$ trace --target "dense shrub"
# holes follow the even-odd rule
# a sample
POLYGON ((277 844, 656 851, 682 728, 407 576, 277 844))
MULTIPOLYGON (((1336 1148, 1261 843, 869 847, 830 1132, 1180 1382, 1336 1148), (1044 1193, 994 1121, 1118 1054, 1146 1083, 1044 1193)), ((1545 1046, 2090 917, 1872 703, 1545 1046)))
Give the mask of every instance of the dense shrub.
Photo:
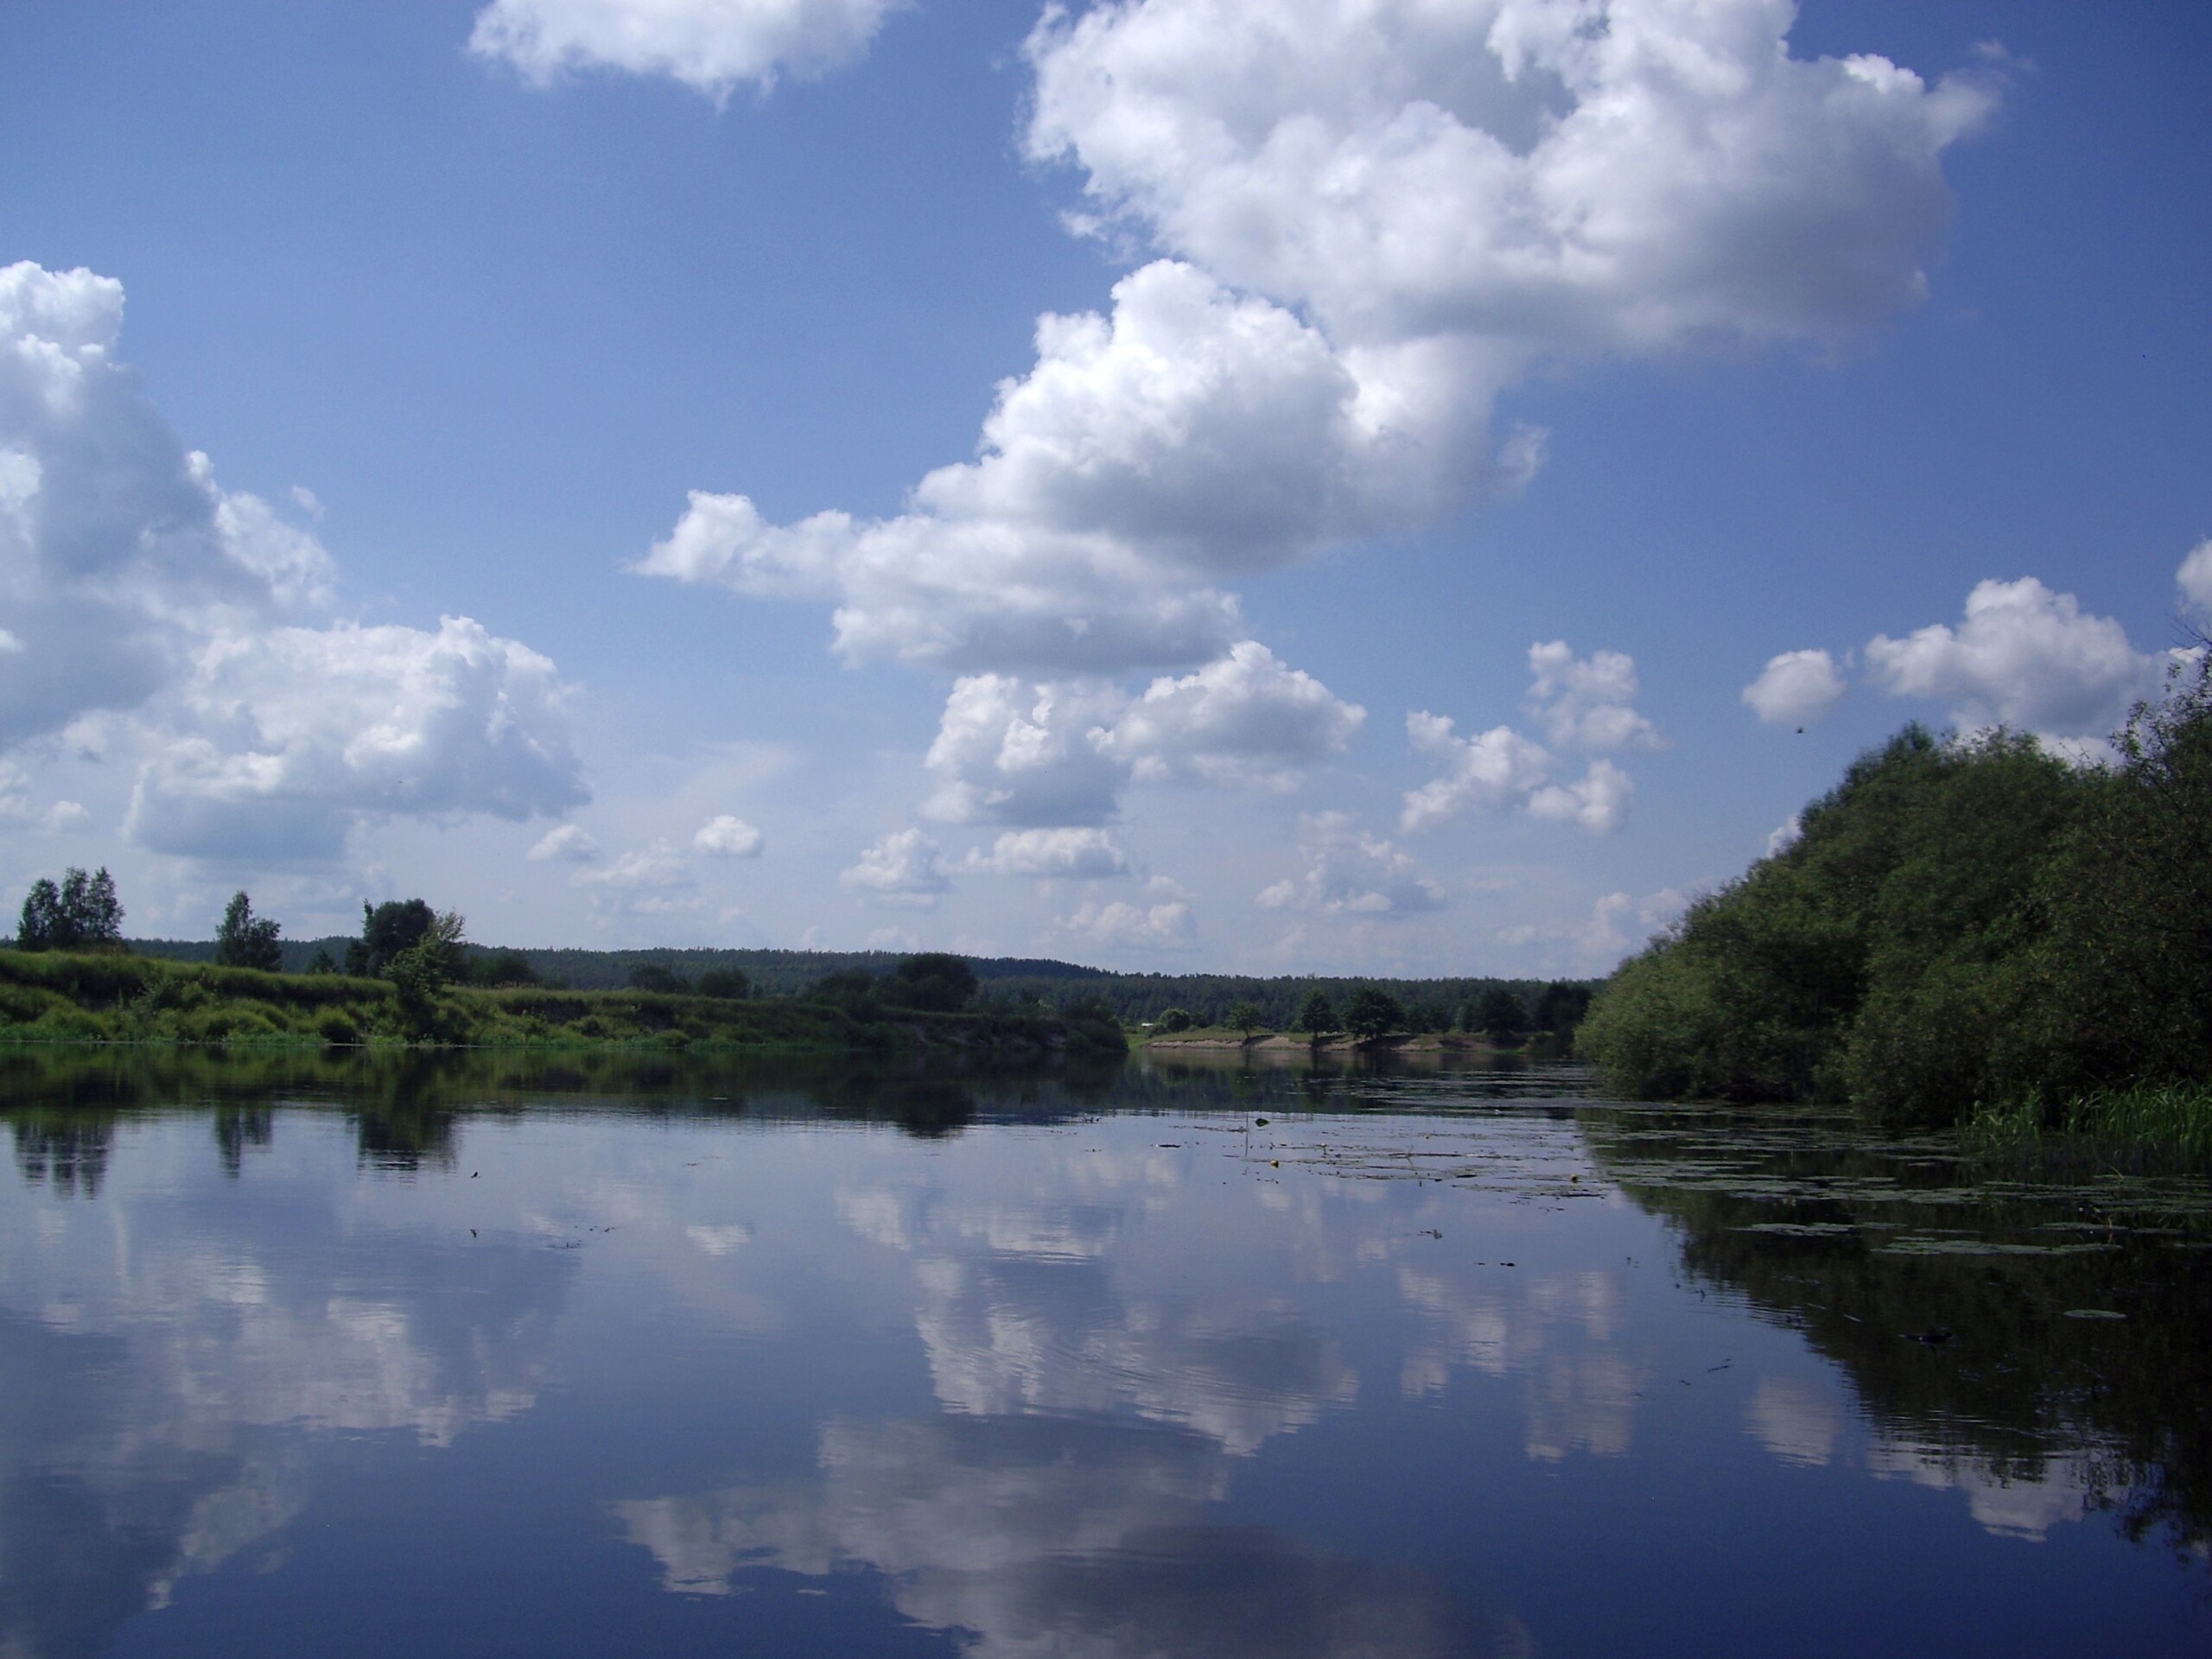
POLYGON ((2212 1078, 2212 689, 2202 658, 2182 670, 2161 703, 2139 708, 2115 741, 2120 759, 2110 767, 2074 767, 2013 733, 1944 742, 1916 726, 1855 762, 1836 790, 1806 810, 1797 842, 1693 906, 1669 933, 1623 966, 1591 1008, 1578 1040, 1615 1090, 1643 1096, 1847 1101, 1884 1117, 1955 1120, 1980 1103, 2063 1100, 2092 1089, 2212 1078))

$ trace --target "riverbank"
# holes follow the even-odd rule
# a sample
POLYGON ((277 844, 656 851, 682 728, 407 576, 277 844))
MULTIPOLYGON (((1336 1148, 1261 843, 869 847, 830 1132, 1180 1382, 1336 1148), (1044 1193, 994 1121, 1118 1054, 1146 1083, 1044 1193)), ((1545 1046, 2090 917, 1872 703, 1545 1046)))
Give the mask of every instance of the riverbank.
POLYGON ((410 1000, 390 981, 334 975, 290 975, 114 954, 0 952, 0 1044, 118 1043, 239 1047, 377 1047, 621 1048, 666 1052, 690 1049, 831 1052, 951 1051, 1016 1061, 1123 1051, 1119 1027, 1039 1011, 930 1012, 887 1008, 859 1015, 842 1007, 791 998, 733 999, 678 993, 451 988, 410 1000))
POLYGON ((1522 1058, 1558 1058, 1554 1052, 1539 1052, 1535 1044, 1505 1048, 1479 1035, 1460 1033, 1391 1034, 1363 1039, 1341 1032, 1317 1037, 1300 1033, 1255 1033, 1249 1035, 1235 1029, 1214 1027, 1138 1037, 1132 1048, 1155 1054, 1201 1053, 1209 1055, 1241 1054, 1256 1061, 1286 1061, 1323 1057, 1342 1058, 1356 1054, 1423 1055, 1486 1062, 1522 1058))

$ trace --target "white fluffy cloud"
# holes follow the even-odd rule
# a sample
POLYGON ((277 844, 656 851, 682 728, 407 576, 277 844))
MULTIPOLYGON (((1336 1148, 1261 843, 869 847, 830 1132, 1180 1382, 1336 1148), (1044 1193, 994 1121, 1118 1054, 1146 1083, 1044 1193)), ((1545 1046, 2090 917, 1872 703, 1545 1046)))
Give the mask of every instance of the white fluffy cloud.
POLYGON ((1573 782, 1547 785, 1532 792, 1525 807, 1532 817, 1553 822, 1573 823, 1594 835, 1610 835, 1624 824, 1633 791, 1633 781, 1611 762, 1601 758, 1592 761, 1582 779, 1573 782))
POLYGON ((1000 835, 989 854, 972 853, 965 868, 994 874, 1039 878, 1097 879, 1130 874, 1132 867, 1125 852, 1106 831, 1093 828, 1047 828, 1011 831, 1000 835))
POLYGON ((862 853, 857 863, 841 873, 840 885, 870 902, 901 907, 930 908, 950 887, 941 866, 941 848, 918 830, 911 828, 885 835, 862 853))
POLYGON ((1935 84, 1874 55, 1803 60, 1789 54, 1789 0, 1314 0, 1257 10, 1235 0, 1132 0, 1080 12, 1051 10, 1028 43, 1039 88, 1027 142, 1033 156, 1076 161, 1097 212, 1244 289, 1309 309, 1339 341, 1373 344, 1460 336, 1510 361, 1544 350, 1649 351, 1713 334, 1754 337, 1835 331, 1918 298, 1925 245, 1948 213, 1941 154, 1990 114, 1994 87, 1974 74, 1935 84))
POLYGON ((567 734, 564 691, 549 659, 467 619, 445 619, 435 632, 401 626, 303 626, 327 601, 334 567, 319 542, 258 498, 218 486, 207 457, 185 449, 117 356, 124 298, 121 283, 84 270, 56 272, 25 262, 0 270, 0 747, 63 729, 100 710, 126 715, 130 737, 146 753, 125 827, 154 850, 206 858, 327 859, 341 852, 348 829, 362 818, 487 813, 514 819, 562 809, 586 798, 567 734))
POLYGON ((599 844, 588 832, 574 823, 564 823, 550 830, 529 850, 525 856, 529 861, 589 862, 596 859, 601 850, 599 844))
POLYGON ((1740 699, 1766 724, 1801 725, 1817 720, 1830 711, 1847 692, 1844 678, 1829 652, 1815 649, 1783 652, 1770 658, 1758 677, 1743 690, 1740 699))
POLYGON ((782 73, 805 79, 860 57, 887 15, 904 0, 495 0, 478 13, 468 43, 473 54, 511 65, 529 80, 543 86, 575 71, 604 68, 645 75, 665 75, 720 100, 739 84, 751 82, 765 90, 782 73))
POLYGON ((1140 781, 1188 775, 1207 781, 1287 787, 1297 782, 1299 766, 1344 751, 1364 719, 1365 710, 1336 697, 1320 682, 1280 662, 1265 646, 1249 640, 1234 645, 1228 655, 1186 677, 1158 678, 1117 719, 1103 741, 1104 752, 1128 761, 1140 781))
POLYGON ((2203 618, 2212 619, 2212 537, 2198 543, 2185 558, 2177 572, 2177 583, 2186 606, 2203 618))
POLYGON ((959 679, 950 695, 926 762, 939 786, 925 809, 932 817, 955 823, 999 822, 1020 825, 1079 825, 1101 823, 1111 816, 1128 768, 1103 753, 1095 734, 1112 720, 1122 700, 1111 686, 1099 682, 1033 683, 1007 675, 979 675, 959 679))
POLYGON ((195 856, 327 859, 341 852, 346 830, 358 817, 487 814, 515 820, 560 810, 587 798, 568 740, 562 687, 550 660, 467 619, 444 618, 436 633, 400 626, 275 629, 257 635, 226 637, 205 647, 176 697, 186 721, 143 770, 127 824, 133 839, 156 850, 195 856))
POLYGON ((2012 582, 1983 581, 1969 594, 1961 626, 1930 625, 1899 640, 1878 635, 1864 650, 1871 678, 1890 694, 1943 702, 1960 727, 1974 730, 1999 725, 2060 736, 2099 736, 2118 727, 2133 701, 2157 694, 2168 657, 2136 652, 2118 620, 2084 613, 2073 594, 2055 593, 2031 576, 2012 582))
MULTIPOLYGON (((1594 834, 1611 835, 1626 823, 1633 782, 1617 765, 1602 757, 1592 760, 1580 780, 1554 781, 1554 754, 1541 744, 1503 724, 1467 738, 1457 735, 1452 720, 1422 710, 1407 715, 1408 743, 1440 767, 1435 779, 1405 795, 1400 828, 1409 833, 1434 827, 1465 813, 1519 810, 1542 820, 1575 824, 1594 834)), ((1656 728, 1630 705, 1638 689, 1633 660, 1624 653, 1602 650, 1579 660, 1564 641, 1532 645, 1529 655, 1533 680, 1529 707, 1557 743, 1589 749, 1661 745, 1656 728)))
POLYGON ((1601 649, 1587 658, 1577 658, 1566 641, 1532 644, 1528 654, 1532 682, 1528 707, 1554 744, 1592 751, 1611 751, 1630 747, 1657 747, 1663 744, 1656 728, 1631 707, 1640 688, 1634 661, 1627 653, 1601 649))
POLYGON ((760 829, 732 815, 724 814, 713 817, 693 836, 693 849, 712 857, 734 859, 748 858, 759 855, 765 847, 765 838, 760 829))
POLYGON ((678 851, 665 841, 657 841, 647 847, 623 854, 603 868, 579 870, 572 879, 575 886, 607 888, 626 893, 661 892, 692 885, 693 876, 678 851))
POLYGON ((1450 377, 1423 363, 1350 365, 1313 329, 1281 308, 1234 294, 1189 265, 1161 260, 1116 283, 1112 315, 1047 316, 1038 325, 1038 362, 1025 378, 1003 382, 984 429, 981 460, 941 467, 921 480, 906 514, 872 523, 825 512, 790 527, 769 524, 745 497, 695 493, 684 518, 636 567, 644 574, 718 583, 753 597, 810 597, 832 604, 836 646, 849 659, 887 658, 955 670, 1106 674, 1205 663, 1235 641, 1238 607, 1221 582, 1284 566, 1324 546, 1414 524, 1433 514, 1470 465, 1464 442, 1447 435, 1450 377))
POLYGON ((1128 783, 1184 780, 1224 785, 1294 786, 1306 765, 1343 750, 1364 717, 1364 710, 1336 698, 1319 681, 1281 664, 1264 646, 1248 639, 1188 676, 1160 677, 1133 698, 1105 679, 1035 682, 1000 673, 963 677, 952 689, 926 762, 939 785, 925 810, 941 821, 1045 826, 1096 825, 1111 818, 1128 783))
POLYGON ((1071 915, 1055 920, 1056 930, 1103 946, 1177 950, 1192 948, 1196 943, 1195 922, 1187 904, 1172 900, 1147 906, 1118 900, 1103 903, 1087 901, 1071 915))
POLYGON ((217 486, 207 457, 186 450, 116 357, 124 299, 121 283, 86 270, 50 271, 26 261, 0 270, 0 623, 9 643, 0 652, 0 745, 54 731, 90 709, 133 709, 188 669, 194 652, 211 637, 259 627, 323 596, 332 574, 328 557, 312 536, 284 524, 264 501, 217 486))
MULTIPOLYGON (((1025 143, 1033 158, 1077 166, 1091 209, 1074 228, 1111 232, 1160 255, 1118 281, 1104 312, 1041 318, 1031 369, 999 385, 974 458, 928 474, 897 516, 864 521, 836 510, 775 525, 745 495, 699 492, 641 573, 829 606, 837 651, 961 675, 932 753, 936 817, 1023 825, 1094 825, 1111 817, 1123 769, 1222 782, 1281 781, 1347 741, 1359 714, 1243 639, 1235 583, 1338 547, 1403 531, 1528 479, 1541 456, 1540 433, 1493 434, 1498 394, 1541 361, 1669 351, 1712 338, 1829 337, 1917 299, 1926 249, 1948 210, 1940 158, 1993 108, 1994 79, 1970 73, 1933 84, 1881 58, 1795 59, 1787 0, 1308 0, 1264 9, 1230 0, 1123 0, 1077 11, 1051 6, 1026 47, 1037 85, 1025 143), (1077 710, 1135 674, 1166 672, 1119 724, 1077 710)), ((1626 658, 1541 646, 1536 712, 1555 746, 1599 751, 1656 742, 1626 658)), ((1513 741, 1488 742, 1408 812, 1431 818, 1479 798, 1502 768, 1509 796, 1599 829, 1618 823, 1628 780, 1613 767, 1556 784, 1513 741)))
POLYGON ((1440 888, 1422 873, 1414 861, 1389 843, 1361 830, 1347 814, 1325 811, 1301 817, 1299 841, 1308 862, 1302 876, 1275 883, 1258 894, 1256 902, 1270 909, 1291 906, 1333 913, 1398 915, 1441 910, 1446 902, 1440 888))

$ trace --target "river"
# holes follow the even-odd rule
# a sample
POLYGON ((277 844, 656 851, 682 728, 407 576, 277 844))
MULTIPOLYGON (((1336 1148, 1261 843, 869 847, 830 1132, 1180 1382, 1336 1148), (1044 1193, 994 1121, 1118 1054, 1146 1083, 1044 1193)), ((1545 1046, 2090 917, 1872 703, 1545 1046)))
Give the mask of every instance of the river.
POLYGON ((15 1172, 0 1181, 0 1653, 16 1659, 104 1656, 768 1654, 1053 1656, 2183 1655, 2212 1651, 2212 1182, 2156 1167, 1974 1163, 1945 1135, 1881 1134, 1838 1115, 1611 1103, 1573 1071, 1315 1072, 1146 1064, 1074 1077, 978 1077, 853 1065, 416 1056, 359 1059, 18 1052, 0 1055, 15 1172))

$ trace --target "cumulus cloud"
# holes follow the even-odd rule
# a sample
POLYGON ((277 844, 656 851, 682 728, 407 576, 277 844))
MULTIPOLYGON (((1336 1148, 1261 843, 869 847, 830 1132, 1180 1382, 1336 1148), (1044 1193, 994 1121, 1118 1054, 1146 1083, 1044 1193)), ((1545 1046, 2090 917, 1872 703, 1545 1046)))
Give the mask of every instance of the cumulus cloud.
POLYGON ((1618 651, 1599 650, 1587 658, 1576 658, 1567 641, 1532 644, 1528 653, 1532 681, 1528 708, 1554 744, 1593 751, 1611 751, 1630 747, 1657 747, 1663 744, 1656 728, 1631 707, 1640 688, 1633 658, 1618 651))
POLYGON ((1814 649, 1783 652, 1770 658, 1758 677, 1743 690, 1740 699, 1766 724, 1803 725, 1817 720, 1830 711, 1846 693, 1846 683, 1834 660, 1827 651, 1814 649))
POLYGON ((925 810, 931 817, 954 823, 998 822, 1020 825, 1099 824, 1112 816, 1128 769, 1103 752, 1095 734, 1115 715, 1123 699, 1110 685, 1095 681, 1032 683, 1015 677, 995 674, 964 677, 954 684, 925 763, 939 784, 925 810))
POLYGON ((1546 748, 1505 725, 1468 737, 1458 736, 1452 719, 1421 710, 1407 715, 1408 738, 1414 752, 1428 756, 1440 768, 1439 776, 1405 795, 1400 828, 1409 833, 1433 828, 1469 811, 1489 812, 1518 810, 1546 821, 1575 823, 1595 835, 1612 834, 1624 824, 1634 784, 1626 773, 1604 757, 1592 760, 1580 780, 1552 782, 1555 759, 1546 748))
POLYGON ((465 618, 443 618, 436 632, 400 626, 275 629, 257 635, 222 637, 204 648, 177 695, 186 728, 164 742, 140 774, 126 826, 133 840, 157 851, 210 857, 330 858, 341 851, 346 830, 357 818, 482 813, 516 820, 562 810, 587 798, 567 736, 563 689, 550 660, 465 618))
POLYGON ((1336 698, 1320 682, 1280 662, 1265 646, 1247 639, 1189 676, 1160 677, 1135 698, 1101 678, 1034 683, 1011 675, 967 675, 955 683, 925 763, 939 784, 925 810, 940 821, 1050 826, 1096 825, 1115 816, 1122 792, 1130 782, 1183 781, 1286 789, 1295 786, 1305 766, 1343 749, 1364 718, 1364 710, 1336 698))
POLYGON ((1359 828, 1348 814, 1325 812, 1301 817, 1299 840, 1307 864, 1303 875, 1272 885, 1257 895, 1257 902, 1268 908, 1294 907, 1336 913, 1395 915, 1437 911, 1445 907, 1445 896, 1412 858, 1359 828))
POLYGON ((2177 572, 2177 583, 2186 606, 2202 617, 2212 619, 2212 537, 2198 543, 2185 558, 2177 572))
MULTIPOLYGON (((1452 8, 1402 0, 1315 0, 1271 10, 1222 0, 1131 0, 1079 10, 1051 6, 1026 46, 1037 85, 1025 142, 1032 158, 1078 167, 1090 207, 1073 222, 1158 255, 1117 282, 1103 310, 1039 319, 1032 365, 999 385, 973 458, 929 473, 896 515, 865 520, 836 510, 774 524, 744 495, 700 491, 639 572, 829 607, 836 649, 849 660, 891 660, 959 675, 931 764, 941 779, 931 815, 966 822, 1095 826, 1111 817, 1123 770, 1217 782, 1279 782, 1347 741, 1359 713, 1245 639, 1235 584, 1340 547, 1406 531, 1527 480, 1541 458, 1541 434, 1493 429, 1498 394, 1542 361, 1671 351, 1712 339, 1828 338, 1918 299, 1927 246, 1948 212, 1941 157, 1993 109, 1994 82, 1969 73, 1932 84, 1880 57, 1793 58, 1783 0, 1478 0, 1452 8), (1119 722, 1076 712, 1136 674, 1162 675, 1119 722)), ((1554 746, 1601 752, 1658 741, 1633 706, 1634 664, 1615 652, 1579 661, 1558 644, 1539 647, 1537 717, 1554 746)), ((1502 738, 1408 815, 1433 817, 1480 797, 1502 766, 1511 798, 1597 828, 1617 823, 1627 782, 1614 768, 1559 784, 1502 738)))
POLYGON ((690 886, 693 879, 680 854, 665 841, 657 841, 646 848, 625 853, 603 868, 579 870, 571 880, 575 886, 601 887, 628 893, 662 891, 690 886))
POLYGON ((765 847, 765 838, 760 829, 734 816, 724 814, 711 817, 694 836, 692 844, 695 850, 713 857, 737 859, 758 856, 765 847))
POLYGON ((207 858, 317 859, 336 855, 356 821, 397 815, 529 817, 581 802, 585 794, 566 734, 565 692, 550 660, 466 619, 443 619, 438 630, 305 625, 327 602, 334 569, 319 541, 259 498, 219 486, 207 456, 185 448, 117 355, 124 306, 122 284, 85 270, 54 271, 23 262, 0 270, 0 747, 56 732, 84 733, 111 715, 145 754, 125 829, 142 846, 207 858))
POLYGON ((211 636, 261 626, 325 595, 332 575, 329 557, 313 537, 283 522, 264 501, 219 488, 206 456, 186 450, 116 356, 123 315, 123 285, 87 270, 50 271, 27 261, 0 269, 0 620, 9 643, 0 652, 0 745, 57 730, 91 709, 131 710, 188 669, 194 650, 211 636))
POLYGON ((1364 365, 1369 385, 1313 329, 1281 308, 1233 293, 1190 265, 1160 260, 1116 283, 1112 315, 1047 316, 1038 325, 1038 362, 1027 377, 1001 383, 976 461, 943 467, 920 481, 906 513, 873 522, 829 511, 788 527, 767 524, 747 497, 695 493, 684 518, 636 567, 644 574, 716 583, 754 597, 810 597, 832 604, 835 644, 843 656, 969 671, 1107 674, 1205 663, 1236 639, 1237 605, 1221 582, 1291 564, 1325 546, 1418 523, 1437 511, 1471 465, 1463 442, 1447 438, 1450 375, 1400 361, 1364 365), (1433 387, 1382 384, 1392 374, 1438 379, 1433 387))
POLYGON ((918 830, 912 828, 885 835, 862 853, 857 863, 841 873, 840 885, 871 903, 903 907, 931 908, 950 887, 941 867, 941 848, 918 830))
POLYGON ((581 70, 611 69, 641 75, 665 75, 721 101, 741 82, 767 89, 781 73, 807 79, 861 56, 886 16, 904 0, 495 0, 477 15, 467 46, 477 56, 508 64, 531 82, 543 86, 581 70))
POLYGON ((550 830, 531 848, 525 856, 529 861, 554 861, 588 862, 598 858, 601 850, 597 841, 578 825, 565 823, 550 830))
POLYGON ((1765 856, 1773 857, 1786 851, 1800 839, 1802 834, 1802 815, 1794 813, 1769 834, 1764 843, 1765 856))
POLYGON ((1330 0, 1258 12, 1233 0, 1140 0, 1080 12, 1051 9, 1027 44, 1038 85, 1027 144, 1033 157, 1078 163, 1096 214, 1243 288, 1309 310, 1338 339, 1381 343, 1461 335, 1512 361, 1540 349, 1652 351, 1713 334, 1756 338, 1830 332, 1867 321, 1920 297, 1926 245, 1949 211, 1941 155, 1991 114, 1996 88, 1980 73, 1929 83, 1878 56, 1799 60, 1787 48, 1795 8, 1782 0, 1722 0, 1691 7, 1665 0, 1506 0, 1447 6, 1400 0, 1330 0))
POLYGON ((1595 835, 1610 835, 1624 824, 1634 786, 1630 778, 1611 762, 1601 758, 1592 762, 1581 780, 1549 785, 1535 790, 1529 798, 1525 808, 1532 817, 1553 822, 1573 823, 1595 835))
POLYGON ((990 853, 972 852, 964 867, 986 873, 1040 878, 1096 879, 1129 874, 1131 868, 1127 855, 1107 832, 1095 828, 1056 828, 1010 831, 999 836, 990 853))
POLYGON ((1296 784, 1299 766, 1344 751, 1366 716, 1363 708, 1338 699, 1320 681, 1282 664, 1265 646, 1249 639, 1233 646, 1228 655, 1186 677, 1159 678, 1117 718, 1101 746, 1104 753, 1128 760, 1141 781, 1186 775, 1207 781, 1286 787, 1296 784))
POLYGON ((1889 694, 1943 702, 1960 727, 1976 730, 2000 725, 2063 737, 2097 736, 2117 728, 2133 701, 2157 694, 2168 657, 2136 652, 2118 620, 2083 612, 2074 594, 2052 592, 2032 576, 2012 582, 1984 580, 1969 594, 1961 626, 1929 625, 1899 640, 1878 635, 1864 650, 1870 677, 1889 694))
POLYGON ((1055 920, 1055 929, 1103 946, 1180 950, 1196 945, 1195 923, 1188 904, 1173 900, 1147 906, 1118 900, 1103 903, 1086 901, 1072 914, 1055 920))

